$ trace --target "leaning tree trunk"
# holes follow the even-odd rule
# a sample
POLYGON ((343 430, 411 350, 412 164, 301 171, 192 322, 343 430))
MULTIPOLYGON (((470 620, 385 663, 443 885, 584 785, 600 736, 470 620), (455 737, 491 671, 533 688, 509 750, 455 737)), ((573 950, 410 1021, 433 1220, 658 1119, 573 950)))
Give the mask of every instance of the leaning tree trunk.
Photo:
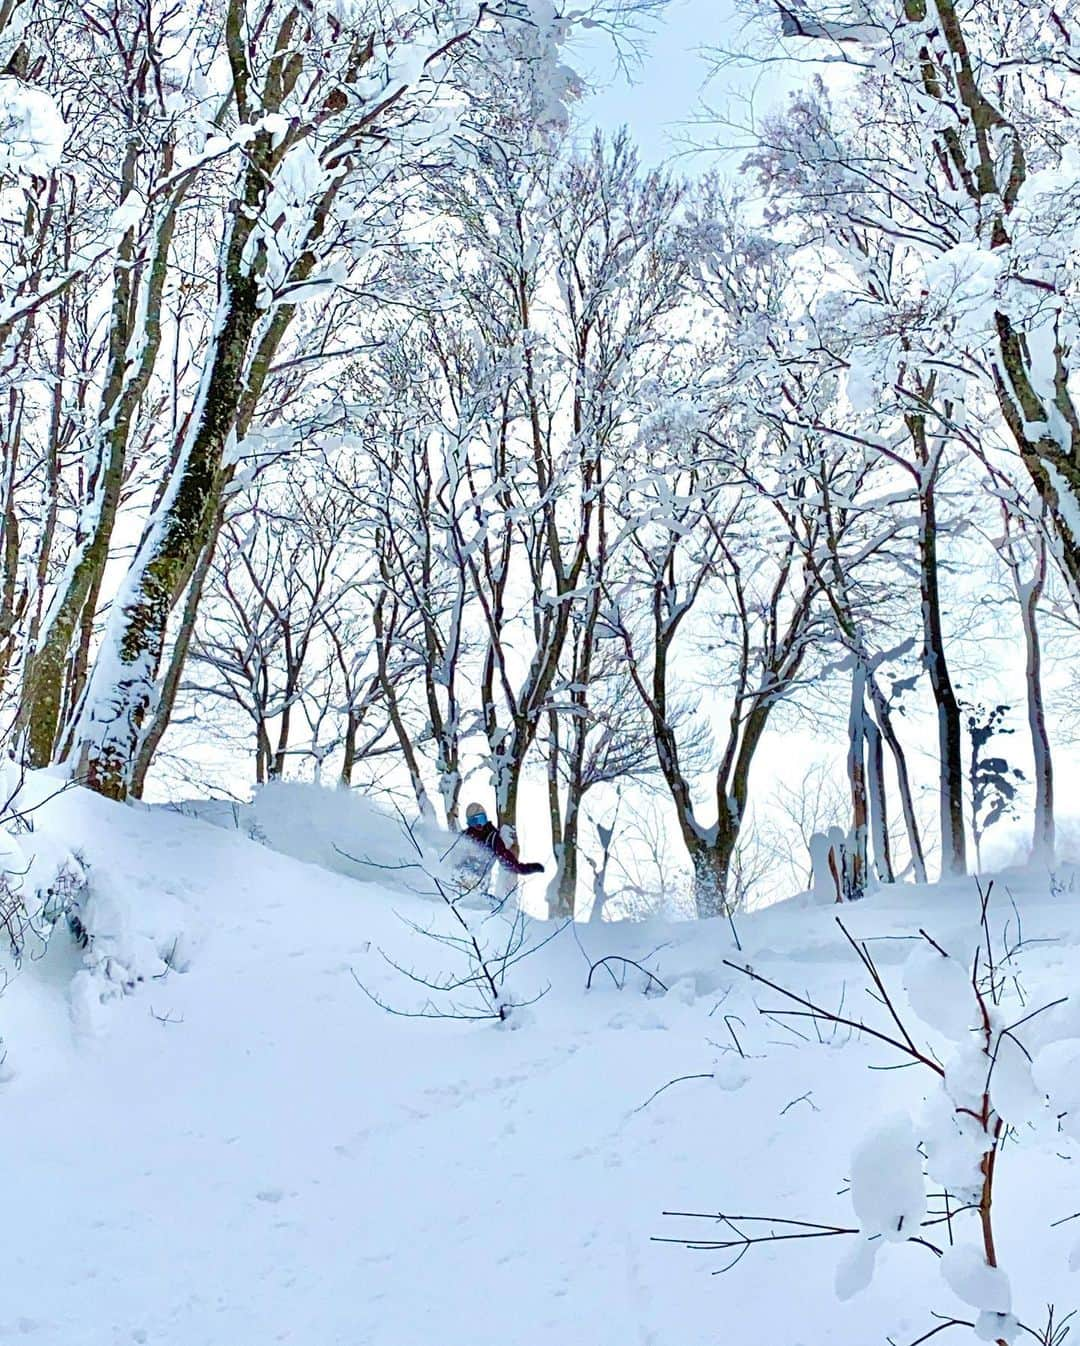
POLYGON ((235 430, 253 333, 260 314, 257 263, 244 257, 266 187, 257 145, 244 177, 244 207, 235 211, 223 248, 223 291, 197 401, 167 490, 149 523, 130 569, 113 604, 102 647, 91 673, 73 734, 72 762, 79 779, 111 798, 124 799, 131 790, 145 721, 155 704, 155 683, 163 654, 167 624, 175 602, 187 586, 210 532, 219 503, 226 448, 235 430))
POLYGON ((205 583, 211 568, 223 520, 223 512, 219 506, 211 532, 194 571, 184 604, 183 612, 169 657, 168 664, 152 719, 142 737, 133 774, 130 793, 136 798, 143 798, 147 772, 162 737, 171 719, 195 625, 205 583))
MULTIPOLYGON (((223 471, 215 512, 189 583, 182 616, 170 651, 151 719, 142 733, 130 791, 134 797, 141 798, 152 759, 171 720, 195 626, 199 606, 225 520, 227 489, 235 476, 235 464, 228 464, 223 471)), ((276 308, 263 325, 248 372, 247 380, 237 413, 236 436, 241 439, 248 433, 269 373, 271 363, 294 317, 295 305, 283 304, 276 308)), ((310 273, 315 258, 308 253, 297 264, 295 273, 301 280, 310 273)), ((68 753, 71 744, 65 744, 64 755, 68 753)))
POLYGON ((1008 314, 996 315, 1001 354, 994 371, 999 404, 1041 500, 1053 524, 1057 551, 1075 607, 1080 608, 1080 418, 1069 389, 1069 365, 1066 341, 1055 319, 1052 338, 1039 333, 1037 341, 1029 342, 1026 333, 1018 332, 1008 314), (1032 428, 1039 424, 1053 427, 1054 433, 1032 434, 1032 428), (1037 367, 1031 351, 1042 351, 1043 368, 1037 367), (1053 393, 1036 391, 1039 381, 1053 389, 1053 393))

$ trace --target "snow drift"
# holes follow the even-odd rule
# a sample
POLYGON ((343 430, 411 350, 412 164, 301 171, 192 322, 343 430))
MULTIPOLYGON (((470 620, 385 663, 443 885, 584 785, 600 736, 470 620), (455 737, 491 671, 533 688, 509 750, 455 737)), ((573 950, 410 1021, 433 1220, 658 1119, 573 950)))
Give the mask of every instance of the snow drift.
MULTIPOLYGON (((401 826, 354 795, 328 823, 326 791, 271 789, 255 808, 276 843, 304 851, 302 863, 244 835, 160 809, 120 807, 79 790, 63 791, 2 837, 8 865, 32 860, 43 878, 67 854, 82 866, 87 945, 57 921, 43 957, 22 957, 0 999, 11 1074, 0 1087, 0 1136, 13 1235, 0 1272, 0 1337, 30 1334, 42 1346, 186 1346, 272 1340, 327 1346, 577 1342, 709 1346, 719 1321, 738 1323, 737 1346, 840 1346, 916 1339, 953 1313, 955 1341, 1005 1340, 1055 1302, 1059 1321, 1075 1302, 1076 1116, 1077 1007, 1067 1000, 1015 1029, 1033 1058, 1009 1064, 999 1105, 1019 1119, 1002 1158, 994 1208, 1001 1271, 988 1268, 968 1227, 945 1262, 901 1236, 939 1210, 939 1146, 970 1033, 959 984, 940 976, 918 927, 958 956, 981 936, 973 884, 885 889, 844 910, 845 924, 872 951, 903 1022, 948 1063, 948 1080, 894 1067, 897 1053, 866 1034, 759 1015, 784 1003, 724 962, 747 965, 777 986, 888 1028, 885 1007, 864 995, 862 971, 830 908, 790 902, 741 918, 737 950, 728 923, 603 923, 561 932, 512 973, 523 999, 549 986, 515 1034, 481 1023, 419 1017, 427 994, 407 973, 434 980, 452 970, 456 951, 422 935, 447 909, 396 886, 401 871, 363 871, 363 883, 315 864, 348 828, 361 865, 401 863, 401 826), (711 1277, 733 1257, 706 1245, 723 1234, 716 1211, 826 1222, 841 1235, 754 1246, 726 1276, 711 1277), (705 1211, 696 1252, 652 1242, 686 1230, 663 1211, 705 1211), (1055 1106, 1035 1110, 1014 1077, 1022 1065, 1055 1106), (922 1186, 918 1144, 926 1140, 928 1186, 922 1186), (384 1013, 356 983, 399 1012, 384 1013)), ((1071 993, 1080 959, 1070 875, 1053 889, 1035 872, 1008 880, 1023 921, 1023 1007, 1003 1001, 1002 1028, 1071 993)), ((1006 892, 991 904, 994 959, 1004 923, 1017 921, 1006 892)), ((56 780, 29 780, 26 799, 54 794, 56 780)), ((958 1136, 956 1163, 963 1179, 971 1161, 958 1136)), ((937 1224, 920 1229, 929 1242, 948 1242, 937 1224)))

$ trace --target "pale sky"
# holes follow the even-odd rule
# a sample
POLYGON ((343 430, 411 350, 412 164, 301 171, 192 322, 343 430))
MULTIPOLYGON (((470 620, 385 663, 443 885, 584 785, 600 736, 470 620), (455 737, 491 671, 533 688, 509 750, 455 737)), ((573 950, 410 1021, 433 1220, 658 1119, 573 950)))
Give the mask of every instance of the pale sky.
MULTIPOLYGON (((614 130, 625 122, 630 128, 646 163, 651 166, 687 150, 688 143, 705 144, 716 139, 730 144, 733 133, 721 126, 701 123, 703 101, 740 124, 746 122, 749 99, 759 111, 790 85, 779 65, 726 67, 709 80, 711 64, 700 49, 744 46, 744 19, 735 15, 733 0, 671 0, 664 16, 646 39, 644 59, 632 74, 632 84, 621 71, 609 37, 598 35, 588 40, 576 40, 570 47, 569 61, 598 88, 579 109, 580 120, 614 130)), ((684 172, 718 163, 716 154, 701 154, 680 164, 684 172)), ((769 24, 754 25, 755 35, 764 40, 769 24)))

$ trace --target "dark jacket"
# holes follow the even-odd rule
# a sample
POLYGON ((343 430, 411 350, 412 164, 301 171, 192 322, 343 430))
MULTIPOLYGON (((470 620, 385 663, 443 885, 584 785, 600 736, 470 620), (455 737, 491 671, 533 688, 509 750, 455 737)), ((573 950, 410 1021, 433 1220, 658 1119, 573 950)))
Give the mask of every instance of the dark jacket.
POLYGON ((479 826, 468 826, 463 834, 477 846, 490 852, 503 867, 518 875, 530 874, 542 872, 543 866, 535 863, 525 863, 519 860, 502 839, 497 829, 492 822, 488 821, 479 826))

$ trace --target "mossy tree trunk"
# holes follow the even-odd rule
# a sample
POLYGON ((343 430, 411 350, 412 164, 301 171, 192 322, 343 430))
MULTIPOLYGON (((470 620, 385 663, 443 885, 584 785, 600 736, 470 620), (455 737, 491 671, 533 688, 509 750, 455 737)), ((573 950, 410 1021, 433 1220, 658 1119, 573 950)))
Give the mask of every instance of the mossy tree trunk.
MULTIPOLYGON (((128 230, 121 242, 114 271, 108 371, 98 421, 95 463, 88 502, 76 536, 75 549, 38 631, 34 649, 27 659, 18 714, 22 759, 31 767, 44 767, 52 760, 63 730, 62 707, 73 705, 77 696, 64 684, 70 669, 85 671, 86 648, 121 498, 131 429, 155 365, 161 338, 160 310, 180 195, 167 202, 152 225, 143 281, 133 292, 132 279, 138 250, 135 226, 128 230), (82 659, 72 659, 72 645, 77 632, 81 634, 82 659)), ((134 136, 122 173, 121 198, 134 188, 137 152, 134 136)), ((171 164, 171 151, 165 157, 166 172, 171 164)))
POLYGON ((149 523, 111 615, 102 650, 91 673, 73 736, 71 756, 78 777, 92 788, 112 798, 125 799, 133 783, 144 722, 155 701, 155 683, 161 663, 168 620, 175 603, 186 588, 211 533, 223 483, 225 450, 234 432, 246 378, 249 350, 260 313, 258 259, 244 256, 266 191, 270 138, 264 131, 256 138, 244 176, 242 198, 234 210, 223 249, 222 294, 197 403, 169 487, 149 523))

